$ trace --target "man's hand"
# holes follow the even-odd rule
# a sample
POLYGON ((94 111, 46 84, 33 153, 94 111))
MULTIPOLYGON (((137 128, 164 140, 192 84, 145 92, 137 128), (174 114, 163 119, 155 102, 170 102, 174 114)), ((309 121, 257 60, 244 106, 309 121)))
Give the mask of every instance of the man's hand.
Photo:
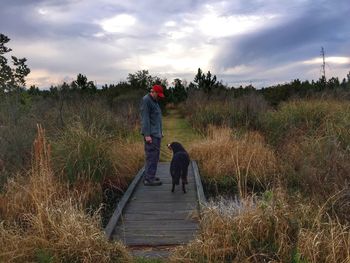
POLYGON ((152 137, 150 136, 146 136, 144 137, 146 142, 150 144, 152 143, 152 137))

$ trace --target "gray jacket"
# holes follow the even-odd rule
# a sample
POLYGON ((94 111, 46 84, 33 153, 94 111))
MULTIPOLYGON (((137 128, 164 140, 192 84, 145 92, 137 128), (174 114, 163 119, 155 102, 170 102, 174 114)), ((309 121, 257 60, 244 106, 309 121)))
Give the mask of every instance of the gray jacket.
POLYGON ((144 136, 153 136, 159 138, 163 137, 162 136, 162 113, 159 105, 157 101, 152 98, 150 94, 146 94, 142 99, 141 104, 141 134, 144 136))

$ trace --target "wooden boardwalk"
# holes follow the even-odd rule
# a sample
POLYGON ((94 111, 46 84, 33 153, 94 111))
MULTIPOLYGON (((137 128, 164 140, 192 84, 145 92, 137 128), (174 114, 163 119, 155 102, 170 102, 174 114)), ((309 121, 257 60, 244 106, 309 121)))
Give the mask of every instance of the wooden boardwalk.
POLYGON ((189 184, 186 186, 187 194, 182 193, 181 185, 176 186, 174 194, 171 191, 171 177, 169 171, 170 162, 159 163, 157 171, 157 175, 163 183, 161 186, 144 186, 142 180, 142 168, 135 178, 124 195, 105 230, 108 238, 122 240, 126 246, 169 246, 183 244, 187 243, 192 240, 199 228, 198 221, 200 213, 200 207, 205 201, 197 165, 195 161, 191 161, 188 173, 188 178, 189 184))

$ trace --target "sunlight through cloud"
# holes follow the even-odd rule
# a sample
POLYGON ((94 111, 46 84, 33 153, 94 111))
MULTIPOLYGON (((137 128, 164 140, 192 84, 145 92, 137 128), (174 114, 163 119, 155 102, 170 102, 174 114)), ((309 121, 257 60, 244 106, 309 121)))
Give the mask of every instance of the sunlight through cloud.
POLYGON ((108 19, 103 20, 99 23, 103 29, 104 30, 109 33, 120 33, 125 32, 131 28, 136 22, 136 18, 130 15, 126 14, 121 14, 108 19))
POLYGON ((279 16, 271 14, 269 15, 238 15, 236 14, 228 16, 223 16, 211 6, 206 5, 207 13, 203 15, 199 22, 200 29, 204 34, 215 37, 225 37, 245 33, 249 31, 253 31, 258 29, 264 26, 269 21, 278 17, 279 16))
MULTIPOLYGON (((326 63, 341 64, 350 64, 350 58, 348 57, 326 57, 325 60, 326 63)), ((303 61, 303 64, 321 64, 323 62, 322 58, 314 58, 314 59, 303 61)))

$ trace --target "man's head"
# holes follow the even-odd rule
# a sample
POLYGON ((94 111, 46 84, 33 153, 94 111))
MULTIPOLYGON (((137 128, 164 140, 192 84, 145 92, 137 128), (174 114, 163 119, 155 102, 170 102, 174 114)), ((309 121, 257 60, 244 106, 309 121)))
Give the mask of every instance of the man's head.
POLYGON ((163 98, 165 97, 163 91, 163 89, 161 85, 153 85, 153 86, 150 92, 151 95, 154 99, 163 98))

